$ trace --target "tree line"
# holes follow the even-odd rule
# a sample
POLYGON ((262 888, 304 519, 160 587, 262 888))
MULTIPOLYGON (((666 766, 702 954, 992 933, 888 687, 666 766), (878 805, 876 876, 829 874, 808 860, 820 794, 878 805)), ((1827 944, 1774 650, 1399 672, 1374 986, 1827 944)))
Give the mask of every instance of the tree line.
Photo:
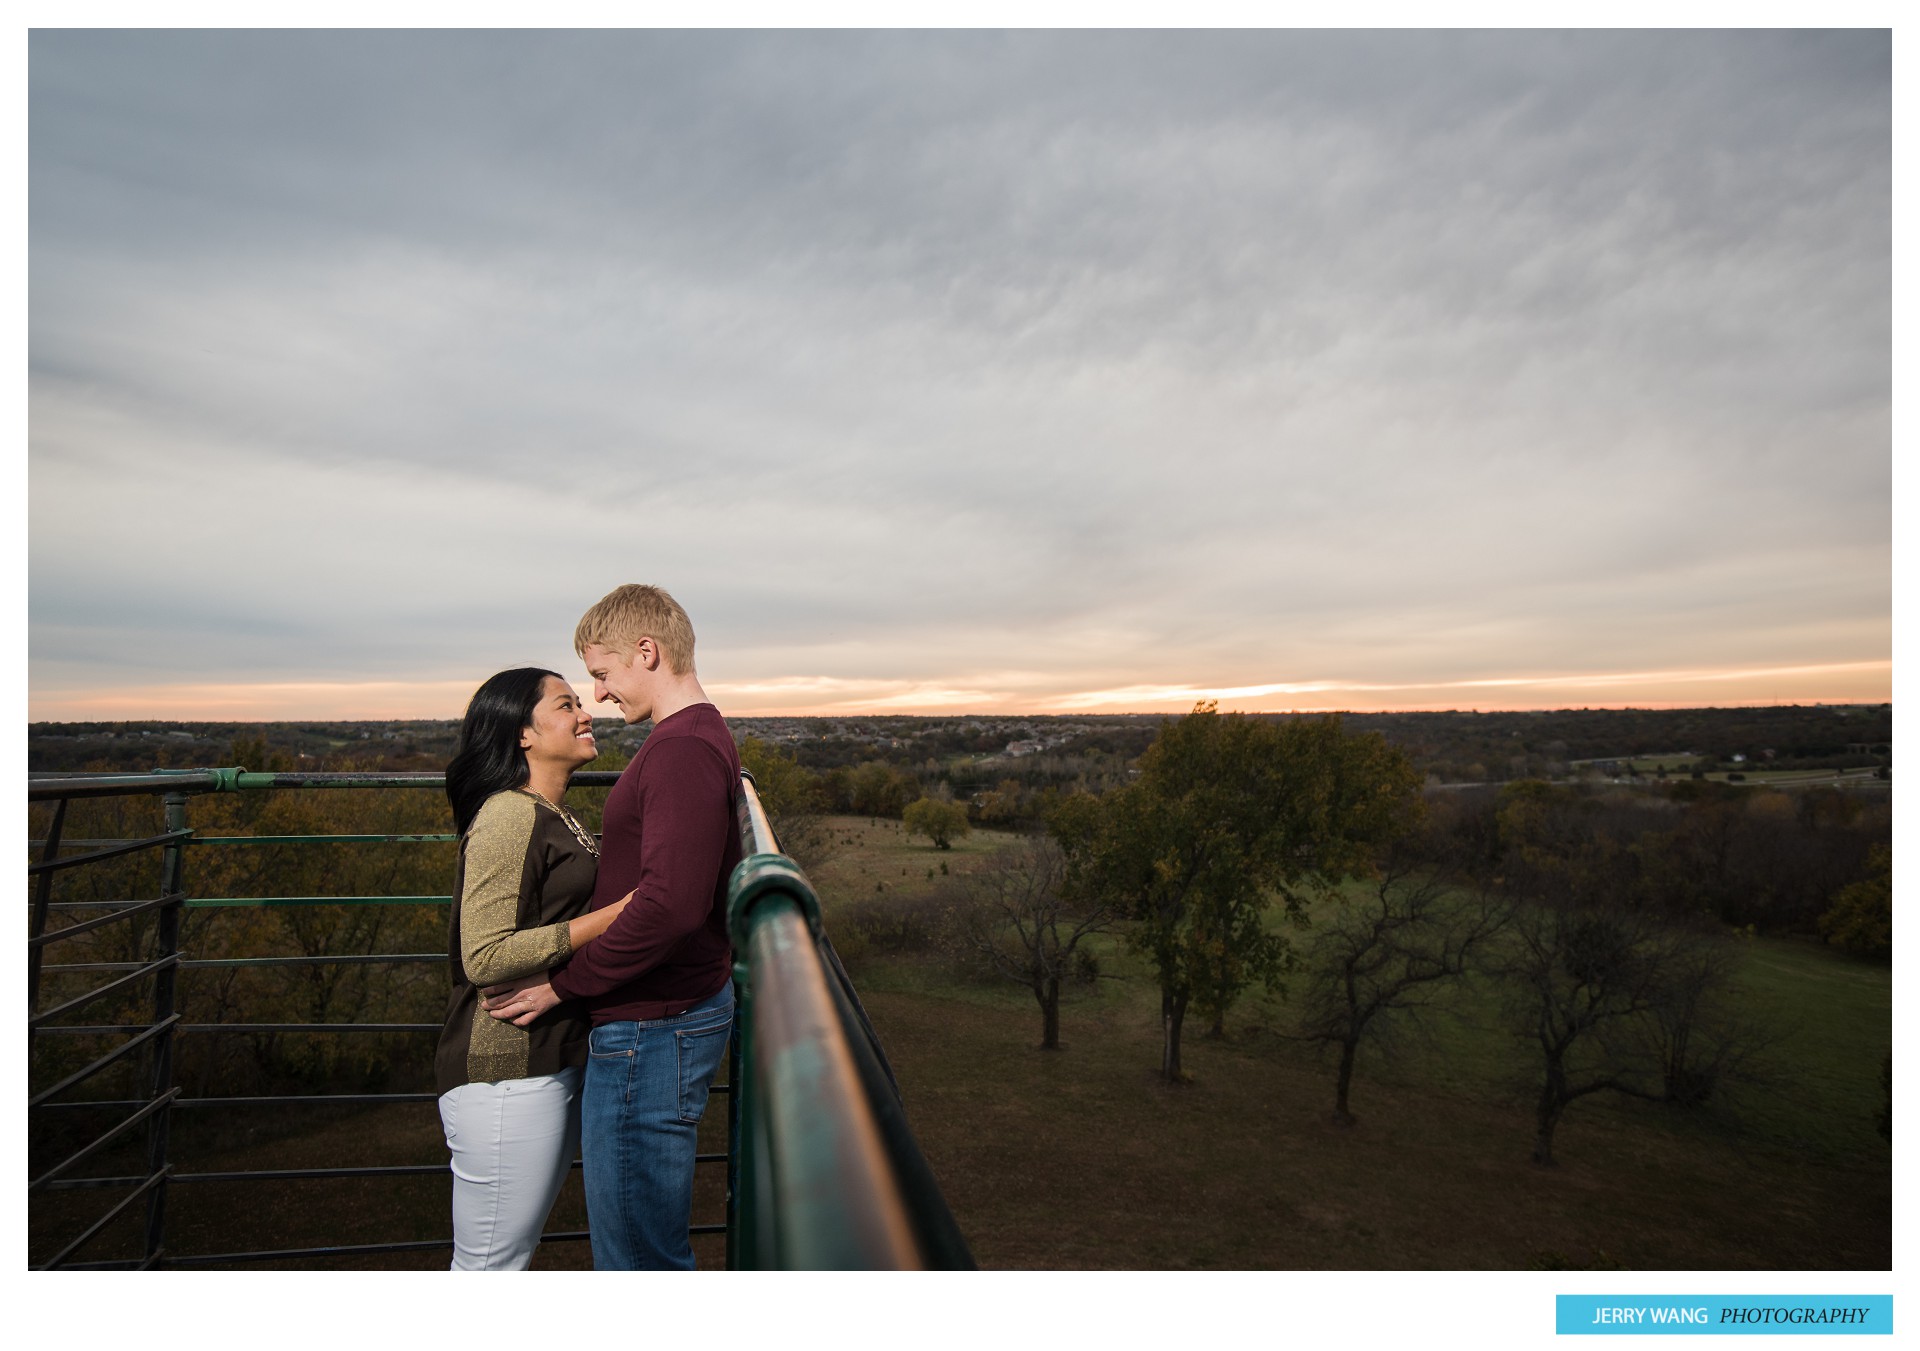
MULTIPOLYGON (((1269 719, 1202 708, 1160 723, 1142 754, 1023 756, 1024 773, 963 794, 936 765, 869 760, 815 772, 790 751, 748 737, 741 750, 785 847, 809 867, 832 855, 835 813, 899 817, 936 851, 977 827, 1019 831, 1020 844, 949 875, 938 942, 1032 991, 1045 1047, 1060 1046, 1062 999, 1101 974, 1096 934, 1124 943, 1150 972, 1160 995, 1162 1076, 1179 1083, 1189 1019, 1215 1032, 1250 990, 1287 994, 1297 1037, 1330 1048, 1334 1119, 1352 1120, 1365 1051, 1414 1035, 1467 985, 1494 990, 1535 1080, 1535 1155, 1551 1160, 1554 1130, 1570 1106, 1603 1092, 1697 1105, 1762 1053, 1779 1030, 1742 1022, 1729 995, 1750 934, 1805 934, 1879 961, 1890 952, 1891 846, 1887 804, 1829 788, 1786 792, 1691 781, 1633 790, 1522 781, 1483 791, 1423 794, 1418 766, 1382 735, 1337 717, 1269 719)), ((446 989, 436 964, 326 962, 183 972, 180 998, 197 1022, 436 1022, 446 989)), ((442 895, 451 882, 452 844, 194 846, 186 864, 191 896, 442 895)), ((292 905, 192 908, 183 917, 181 947, 195 958, 344 957, 443 950, 445 907, 292 905)), ((417 1082, 421 1049, 403 1034, 319 1038, 291 1032, 187 1037, 178 1055, 184 1081, 272 1091, 322 1084, 373 1089, 417 1082)), ((434 791, 332 790, 197 797, 191 819, 202 835, 431 834, 448 830, 444 799, 434 791)), ((58 900, 132 900, 154 894, 155 857, 145 854, 59 875, 58 900)), ((67 836, 131 839, 159 831, 158 804, 142 798, 75 802, 67 836)), ((146 960, 152 927, 136 919, 55 946, 53 963, 146 960)), ((78 1038, 41 1038, 35 1080, 87 1057, 78 1038)), ((258 739, 231 745, 229 762, 290 770, 293 757, 258 739)), ((43 989, 42 1007, 87 986, 55 974, 43 989)), ((576 790, 573 799, 591 825, 605 790, 576 790)), ((375 768, 350 754, 330 757, 326 769, 375 768)), ((31 808, 30 831, 44 832, 47 809, 31 808)))
MULTIPOLYGON (((1606 1092, 1691 1108, 1763 1057, 1785 1028, 1742 1012, 1732 992, 1753 934, 1822 936, 1867 959, 1885 959, 1890 947, 1890 817, 1886 804, 1831 788, 1784 792, 1683 779, 1654 791, 1521 781, 1479 792, 1424 794, 1416 766, 1378 733, 1354 731, 1339 717, 1272 720, 1199 708, 1163 725, 1130 773, 1092 791, 1007 792, 1020 809, 973 799, 975 822, 1035 825, 1020 845, 952 878, 940 900, 942 942, 1029 988, 1040 1012, 1042 1048, 1059 1048, 1062 994, 1098 972, 1088 939, 1114 933, 1150 970, 1160 992, 1162 1078, 1183 1082, 1182 1039, 1191 1015, 1217 1036, 1230 1009, 1252 988, 1292 995, 1296 1036, 1333 1052, 1332 1119, 1350 1124, 1362 1049, 1391 1047, 1456 1002, 1464 985, 1492 992, 1533 1087, 1533 1158, 1551 1164, 1557 1126, 1576 1103, 1606 1092)), ((831 809, 833 797, 782 752, 751 744, 742 759, 767 778, 777 823, 831 809)), ((924 797, 902 807, 909 824, 938 848, 924 797)), ((898 936, 915 922, 900 907, 867 900, 854 913, 886 911, 898 936)))

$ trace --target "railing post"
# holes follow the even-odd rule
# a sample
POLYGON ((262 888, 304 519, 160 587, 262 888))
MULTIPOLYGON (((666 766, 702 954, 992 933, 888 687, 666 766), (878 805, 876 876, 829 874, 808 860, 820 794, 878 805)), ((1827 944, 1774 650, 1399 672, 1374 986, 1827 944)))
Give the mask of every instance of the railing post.
MULTIPOLYGON (((159 909, 156 960, 178 954, 185 840, 177 837, 163 848, 161 875, 161 897, 172 901, 159 909)), ((145 1267, 158 1262, 163 1246, 167 1183, 164 1177, 150 1190, 147 1205, 145 1267)), ((156 1036, 152 1053, 149 1100, 158 1099, 173 1089, 173 1029, 168 1027, 156 1036)), ((171 1107, 159 1111, 151 1118, 148 1129, 147 1174, 149 1178, 167 1170, 171 1107)), ((177 962, 156 972, 153 999, 153 1023, 162 1024, 176 1013, 177 962)), ((164 795, 165 825, 169 832, 187 828, 187 794, 175 792, 164 795)))
MULTIPOLYGON (((29 942, 29 1074, 31 1070, 36 1030, 33 1020, 38 1013, 38 996, 44 947, 36 942, 29 942)), ((37 883, 29 938, 36 940, 43 936, 49 910, 53 872, 42 872, 37 883)), ((53 817, 39 862, 46 863, 56 857, 59 849, 68 799, 62 798, 56 801, 53 817)))

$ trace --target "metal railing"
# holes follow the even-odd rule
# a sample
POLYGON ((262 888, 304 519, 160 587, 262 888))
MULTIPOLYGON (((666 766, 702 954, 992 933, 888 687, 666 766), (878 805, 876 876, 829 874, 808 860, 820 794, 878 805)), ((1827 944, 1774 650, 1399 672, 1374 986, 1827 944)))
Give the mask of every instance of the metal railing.
POLYGON ((972 1268, 973 1260, 905 1120, 894 1077, 862 1006, 822 926, 818 899, 802 871, 779 847, 748 777, 738 808, 745 856, 732 875, 728 926, 736 959, 735 1051, 746 1072, 734 1076, 727 1264, 745 1268, 867 1269, 972 1268))
MULTIPOLYGON (((454 841, 451 834, 203 836, 187 826, 187 804, 196 795, 262 790, 442 788, 440 774, 262 773, 225 769, 29 779, 29 803, 51 803, 52 819, 29 874, 33 887, 29 941, 29 1076, 39 1037, 69 1033, 125 1038, 97 1058, 29 1096, 29 1117, 69 1109, 125 1112, 115 1124, 29 1181, 30 1199, 64 1191, 111 1189, 125 1193, 37 1267, 148 1268, 283 1262, 450 1249, 452 1238, 177 1254, 165 1246, 168 1189, 196 1183, 445 1175, 445 1164, 180 1172, 170 1158, 170 1125, 175 1112, 214 1107, 300 1107, 431 1103, 432 1092, 187 1097, 174 1081, 175 1038, 238 1033, 438 1033, 439 1023, 194 1023, 178 1005, 178 972, 236 967, 446 962, 444 952, 194 958, 179 948, 182 911, 202 907, 346 905, 448 905, 449 896, 188 897, 182 890, 187 846, 454 841), (81 841, 89 852, 61 857, 68 804, 82 798, 160 796, 166 829, 143 840, 81 841), (160 852, 159 895, 126 901, 55 901, 55 875, 148 851, 160 852), (45 964, 42 956, 56 943, 143 915, 154 918, 152 954, 142 961, 45 964), (81 1251, 137 1206, 145 1208, 140 1258, 77 1263, 81 1251), (60 1020, 151 979, 147 1019, 139 1023, 76 1024, 60 1020), (129 1099, 55 1100, 117 1064, 137 1062, 144 1091, 129 1099), (145 1132, 144 1171, 128 1176, 77 1175, 81 1165, 137 1132, 145 1132), (44 974, 107 974, 107 982, 44 1011, 38 1006, 44 974), (49 930, 53 912, 104 912, 49 930)), ((965 1267, 972 1261, 904 1120, 894 1079, 857 997, 820 925, 818 901, 800 869, 780 851, 749 776, 744 776, 739 821, 745 858, 731 881, 729 912, 738 999, 727 1083, 712 1086, 728 1099, 728 1151, 697 1155, 698 1164, 727 1166, 727 1223, 690 1226, 693 1234, 725 1234, 729 1267, 965 1267)), ((586 771, 573 776, 575 787, 610 787, 618 774, 586 771)), ((586 1231, 544 1233, 544 1242, 580 1242, 586 1231)))

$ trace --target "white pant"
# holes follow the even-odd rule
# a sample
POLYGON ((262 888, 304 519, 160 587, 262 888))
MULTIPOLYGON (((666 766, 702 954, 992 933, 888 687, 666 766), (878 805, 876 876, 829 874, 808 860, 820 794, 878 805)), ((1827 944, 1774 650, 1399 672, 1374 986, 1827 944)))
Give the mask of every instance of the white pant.
POLYGON ((454 1236, 453 1270, 526 1269, 579 1144, 579 1095, 582 1071, 571 1067, 556 1074, 461 1085, 440 1096, 439 1105, 453 1173, 452 1212, 454 1236))

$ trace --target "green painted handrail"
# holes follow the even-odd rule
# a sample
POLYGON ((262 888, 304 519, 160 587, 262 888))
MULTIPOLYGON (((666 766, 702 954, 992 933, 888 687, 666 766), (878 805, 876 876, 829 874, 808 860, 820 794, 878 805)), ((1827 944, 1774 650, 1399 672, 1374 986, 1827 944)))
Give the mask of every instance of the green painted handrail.
POLYGON ((821 1269, 904 1269, 972 1267, 971 1258, 912 1140, 862 1017, 852 1016, 843 975, 826 941, 819 899, 800 866, 780 850, 750 777, 746 775, 739 810, 744 857, 729 879, 728 926, 736 957, 736 1025, 743 1082, 734 1102, 736 1176, 729 1194, 729 1264, 738 1268, 821 1269))

